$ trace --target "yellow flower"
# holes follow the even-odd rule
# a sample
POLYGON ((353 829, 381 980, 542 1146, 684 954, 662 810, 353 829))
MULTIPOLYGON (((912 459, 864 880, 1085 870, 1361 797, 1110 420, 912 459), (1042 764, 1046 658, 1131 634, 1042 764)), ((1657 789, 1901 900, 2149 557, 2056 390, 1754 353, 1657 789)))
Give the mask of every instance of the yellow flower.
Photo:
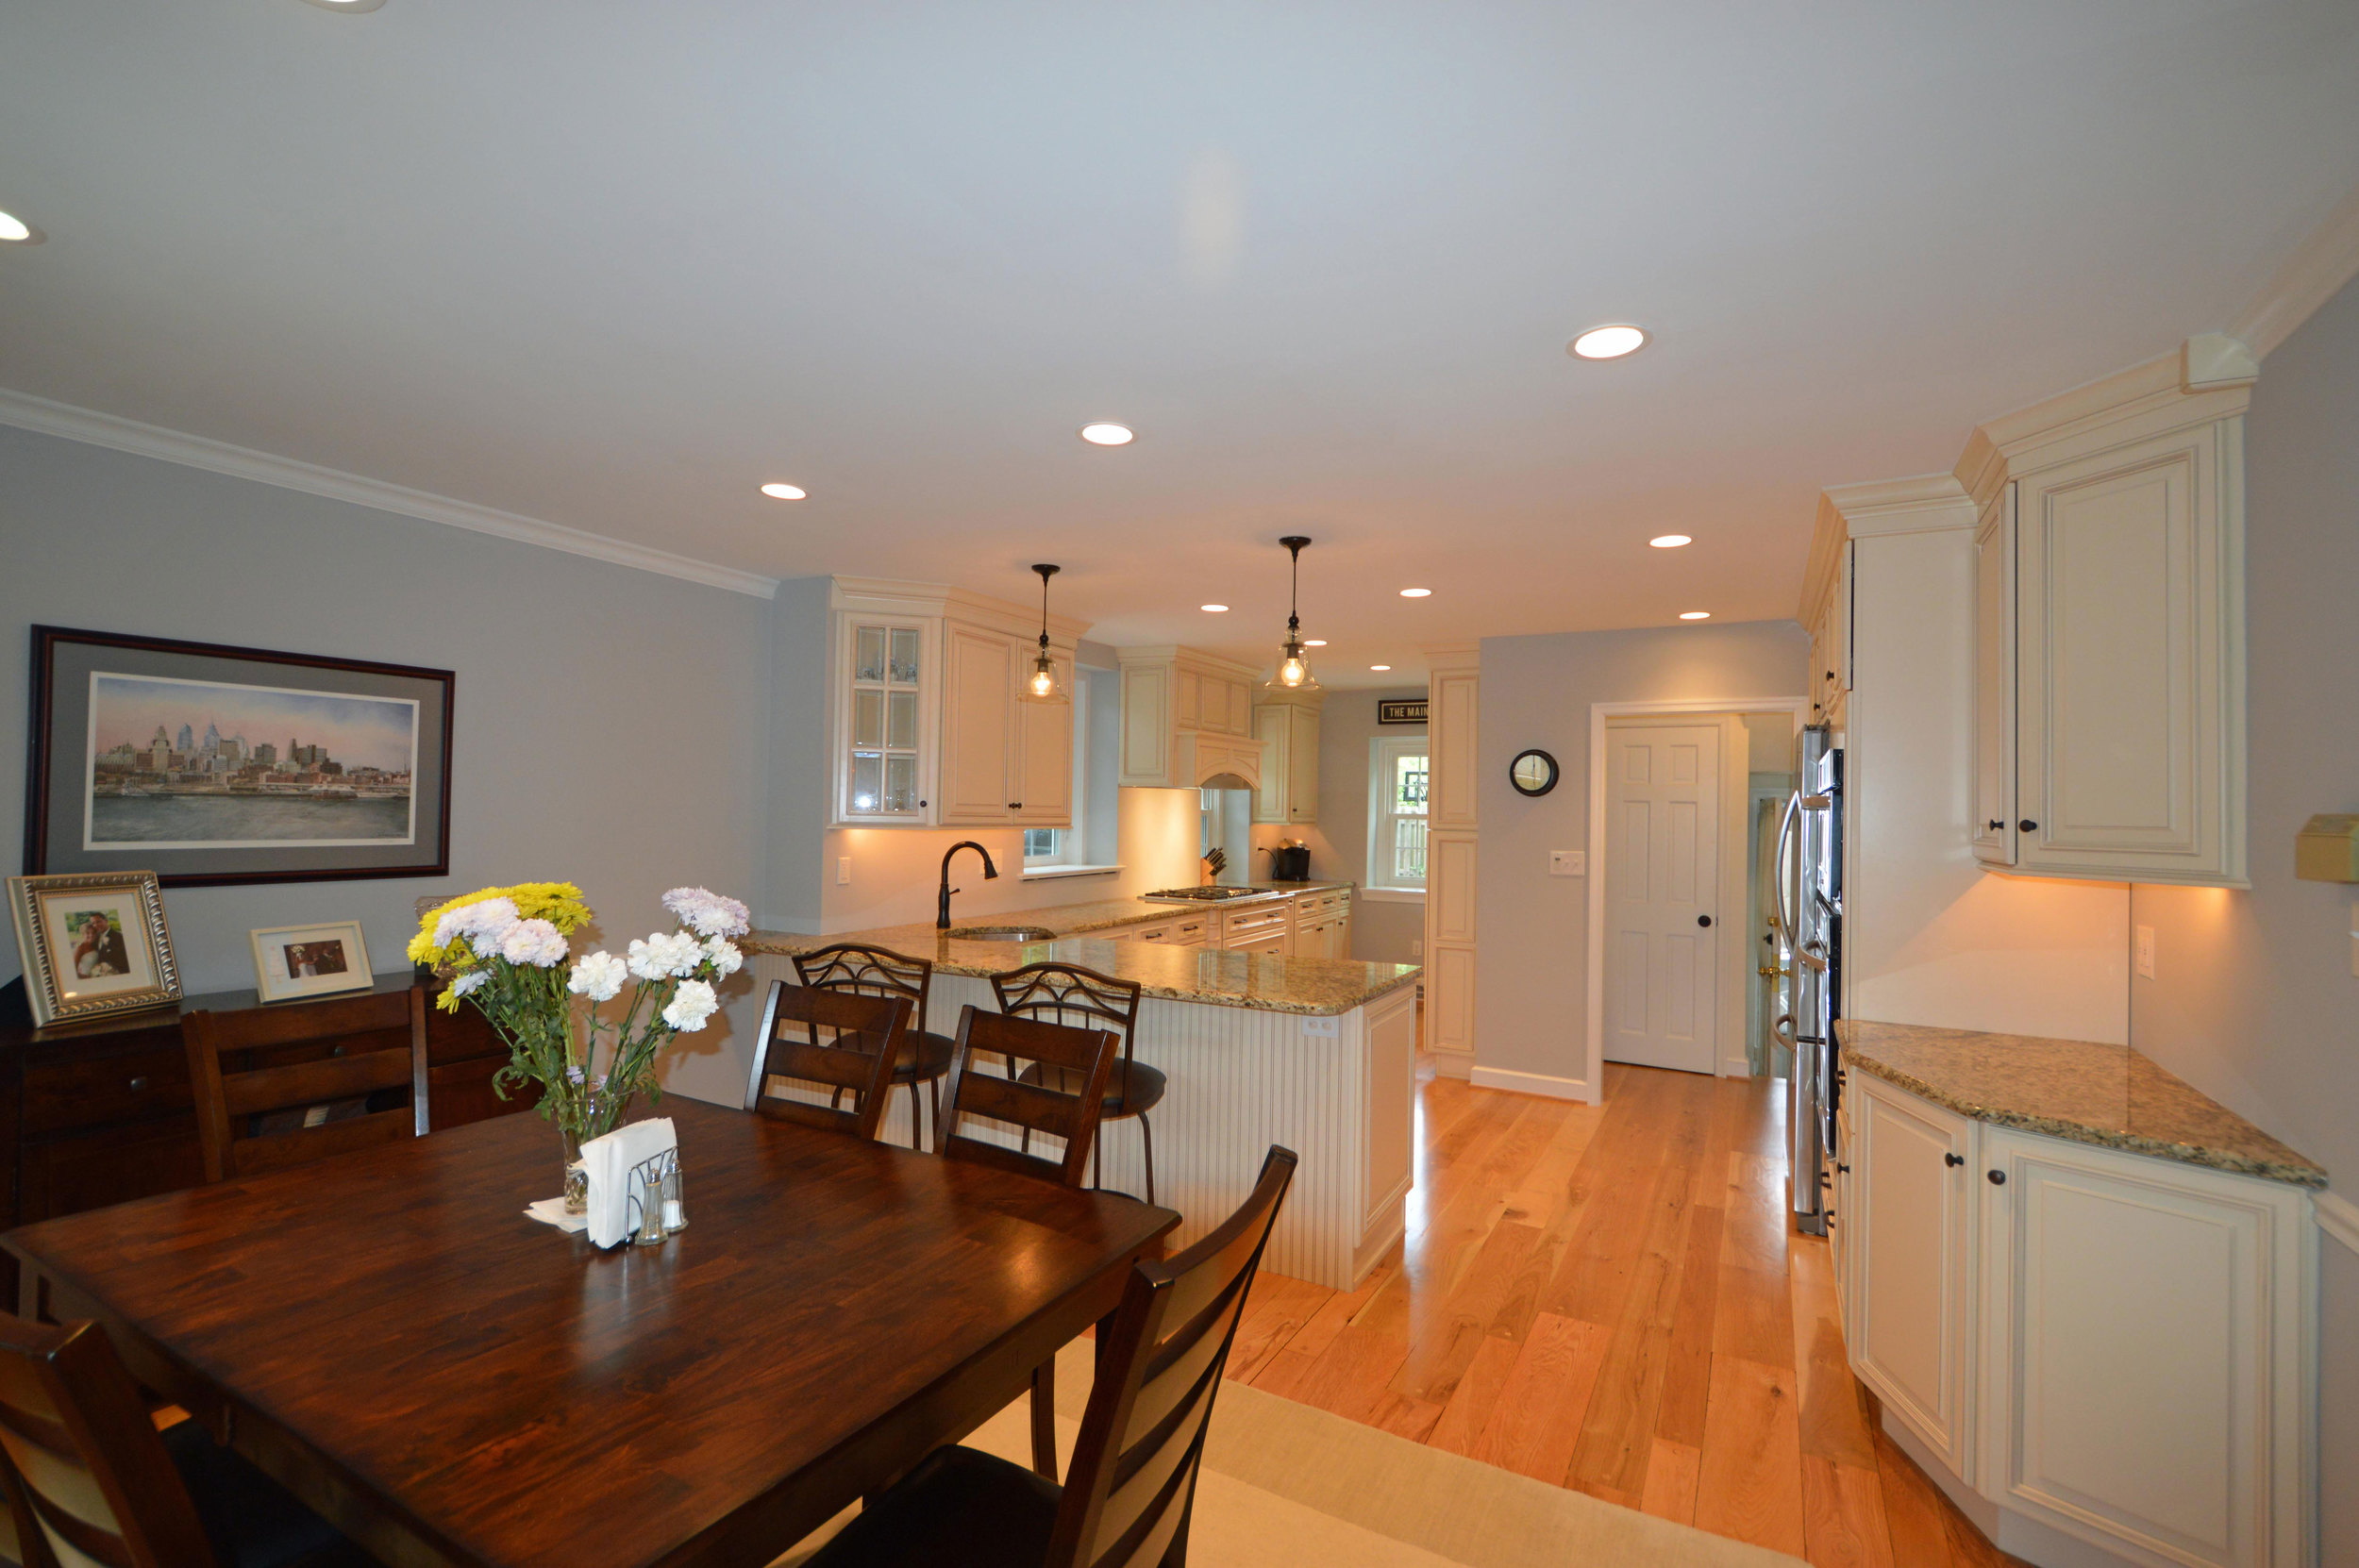
MULTIPOLYGON (((577 885, 567 882, 522 883, 511 887, 489 887, 447 900, 426 912, 405 952, 411 961, 444 971, 459 971, 474 966, 477 958, 464 938, 438 947, 434 935, 443 915, 457 908, 501 896, 514 903, 522 919, 544 919, 567 935, 594 918, 577 885)), ((446 989, 440 1001, 443 1007, 455 1010, 459 999, 446 989)))

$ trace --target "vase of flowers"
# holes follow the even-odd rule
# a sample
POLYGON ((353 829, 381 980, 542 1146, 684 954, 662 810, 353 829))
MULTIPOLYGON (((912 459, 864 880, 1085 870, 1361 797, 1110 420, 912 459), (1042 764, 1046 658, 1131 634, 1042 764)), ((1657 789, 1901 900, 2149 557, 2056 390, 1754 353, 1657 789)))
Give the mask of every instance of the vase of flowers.
POLYGON ((510 1059, 493 1078, 497 1094, 528 1083, 540 1086, 539 1113, 559 1130, 565 1161, 565 1208, 577 1214, 587 1207, 579 1146, 618 1126, 640 1093, 660 1101, 656 1066, 661 1051, 679 1032, 699 1032, 719 1005, 713 983, 741 968, 744 957, 731 940, 750 928, 746 906, 701 888, 672 889, 661 899, 678 926, 629 942, 623 958, 601 949, 572 959, 570 938, 594 917, 578 888, 567 882, 486 888, 429 909, 407 950, 412 961, 428 965, 446 982, 438 1005, 454 1012, 464 1001, 477 1007, 510 1050, 510 1059), (611 1007, 628 982, 633 987, 619 1018, 611 1007))

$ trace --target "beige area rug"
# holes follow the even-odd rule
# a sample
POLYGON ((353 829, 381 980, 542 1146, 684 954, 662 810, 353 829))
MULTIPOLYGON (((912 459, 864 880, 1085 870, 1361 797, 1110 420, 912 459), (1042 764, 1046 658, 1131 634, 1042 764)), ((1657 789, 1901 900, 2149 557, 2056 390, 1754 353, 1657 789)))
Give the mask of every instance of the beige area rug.
MULTIPOLYGON (((1191 1526, 1190 1568, 1801 1568, 1800 1560, 1706 1533, 1413 1442, 1230 1381, 1215 1405, 1191 1526)), ((1067 1464, 1091 1381, 1091 1344, 1082 1340, 1059 1357, 1059 1445, 1067 1464)), ((974 1433, 967 1443, 1019 1463, 1029 1463, 1028 1406, 1019 1400, 974 1433)), ((841 1518, 781 1559, 780 1568, 801 1561, 842 1524, 841 1518)))

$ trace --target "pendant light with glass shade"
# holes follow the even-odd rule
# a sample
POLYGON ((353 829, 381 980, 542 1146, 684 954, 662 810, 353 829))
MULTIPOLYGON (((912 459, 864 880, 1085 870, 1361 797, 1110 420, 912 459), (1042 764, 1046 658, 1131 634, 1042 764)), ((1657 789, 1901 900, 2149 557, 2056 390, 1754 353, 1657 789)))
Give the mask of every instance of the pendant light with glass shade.
POLYGON ((1038 651, 1019 694, 1021 701, 1041 704, 1067 704, 1071 698, 1065 683, 1060 679, 1050 650, 1047 600, 1049 579, 1062 569, 1056 564, 1035 564, 1031 569, 1040 575, 1043 583, 1043 625, 1038 640, 1038 651))
POLYGON ((1304 692, 1320 690, 1319 683, 1310 668, 1299 633, 1298 604, 1299 552, 1313 541, 1305 536, 1286 536, 1279 542, 1290 550, 1292 559, 1288 632, 1276 671, 1263 689, 1275 692, 1304 692))

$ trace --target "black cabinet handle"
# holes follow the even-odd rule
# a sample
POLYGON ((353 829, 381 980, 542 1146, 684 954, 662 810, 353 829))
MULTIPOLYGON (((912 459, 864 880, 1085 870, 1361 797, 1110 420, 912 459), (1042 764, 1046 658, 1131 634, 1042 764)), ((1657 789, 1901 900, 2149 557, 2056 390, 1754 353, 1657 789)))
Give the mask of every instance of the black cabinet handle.
POLYGON ((128 1080, 128 1090, 133 1093, 142 1093, 149 1087, 149 1080, 145 1076, 134 1076, 128 1080))
POLYGON ((1711 916, 1707 914, 1698 916, 1698 923, 1699 926, 1708 928, 1714 924, 1711 916))
POLYGON ((929 806, 929 802, 921 799, 918 803, 919 809, 924 809, 929 806))
POLYGON ((1991 831, 2001 831, 2004 827, 2003 820, 1994 819, 1987 823, 1987 829, 1991 831))
POLYGON ((2002 1171, 1994 1169, 1987 1173, 1987 1179, 1995 1186, 2003 1186, 2007 1180, 2005 1175, 2002 1171))
POLYGON ((347 1047, 340 1043, 331 1048, 331 1057, 341 1058, 346 1055, 347 1047))
POLYGON ((1847 1164, 1838 1161, 1836 1168, 1837 1172, 1841 1174, 1849 1174, 1851 1168, 1847 1164))
POLYGON ((1953 1152, 1945 1152, 1944 1157, 1945 1165, 1953 1168, 1961 1166, 1965 1163, 1963 1157, 1953 1152))
POLYGON ((2038 826, 2037 823, 2030 819, 2026 818, 2019 821, 2017 826, 2020 832, 2029 833, 2036 831, 2038 826))

